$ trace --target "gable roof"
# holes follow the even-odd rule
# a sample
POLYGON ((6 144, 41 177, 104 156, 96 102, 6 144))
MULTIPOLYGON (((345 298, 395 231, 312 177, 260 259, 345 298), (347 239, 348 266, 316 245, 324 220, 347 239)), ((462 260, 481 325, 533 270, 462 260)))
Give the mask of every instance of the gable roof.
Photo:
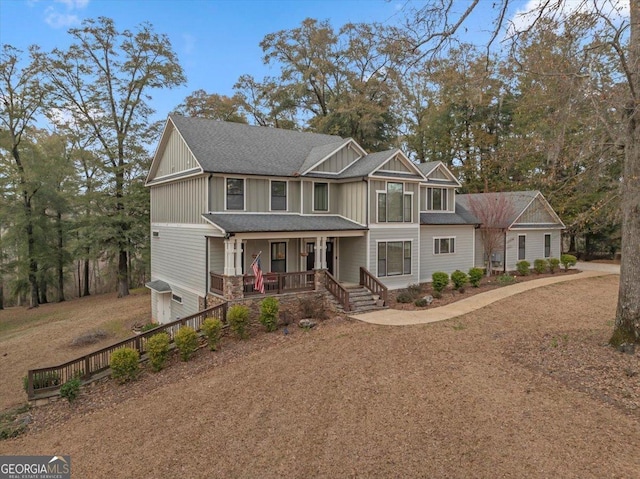
POLYGON ((462 194, 457 195, 456 200, 456 204, 460 204, 470 212, 474 210, 471 206, 474 201, 484 201, 488 198, 494 197, 499 198, 506 198, 513 207, 506 219, 506 224, 501 227, 512 228, 517 221, 532 203, 538 198, 541 200, 544 207, 557 222, 553 224, 539 224, 535 227, 556 228, 565 228, 564 224, 544 197, 539 190, 529 190, 527 191, 518 191, 490 193, 462 194))
POLYGON ((426 179, 435 183, 441 182, 449 185, 454 184, 460 188, 461 184, 455 176, 449 169, 445 164, 440 161, 431 161, 433 162, 420 163, 415 166, 419 169, 426 179), (449 180, 445 180, 429 178, 429 176, 440 167, 445 170, 445 174, 451 179, 449 180))
POLYGON ((347 140, 337 136, 264 127, 199 118, 193 118, 172 114, 169 117, 206 173, 251 174, 277 176, 293 176, 299 172, 303 163, 316 148, 313 156, 317 157, 322 153, 338 147, 347 140))

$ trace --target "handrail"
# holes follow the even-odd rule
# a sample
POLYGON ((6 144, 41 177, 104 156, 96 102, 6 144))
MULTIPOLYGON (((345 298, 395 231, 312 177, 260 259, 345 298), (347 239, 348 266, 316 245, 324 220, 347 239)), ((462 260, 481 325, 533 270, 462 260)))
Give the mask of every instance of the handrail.
MULTIPOLYGON (((273 273, 263 273, 263 283, 265 290, 265 294, 281 294, 289 292, 304 291, 310 291, 315 290, 315 273, 312 271, 301 271, 297 272, 273 273)), ((243 290, 245 295, 262 294, 255 290, 255 276, 246 274, 243 278, 243 290)))
POLYGON ((351 311, 350 300, 350 295, 349 291, 336 280, 336 278, 327 271, 325 273, 325 286, 328 291, 335 297, 342 306, 345 312, 351 311))
POLYGON ((224 294, 224 276, 210 271, 210 291, 213 293, 224 294))
POLYGON ((360 280, 359 284, 370 290, 374 294, 379 295, 382 300, 384 305, 387 305, 388 288, 376 277, 369 271, 365 267, 360 267, 360 280))
POLYGON ((183 326, 187 325, 199 330, 206 318, 215 317, 224 322, 226 320, 227 302, 221 304, 169 323, 163 324, 135 336, 125 339, 103 348, 56 366, 28 370, 27 376, 27 395, 29 400, 34 399, 36 394, 41 392, 54 391, 70 379, 79 378, 85 381, 91 380, 93 376, 108 369, 112 352, 123 347, 130 347, 137 350, 142 356, 146 351, 146 343, 150 337, 161 332, 167 332, 172 342, 177 331, 183 326))

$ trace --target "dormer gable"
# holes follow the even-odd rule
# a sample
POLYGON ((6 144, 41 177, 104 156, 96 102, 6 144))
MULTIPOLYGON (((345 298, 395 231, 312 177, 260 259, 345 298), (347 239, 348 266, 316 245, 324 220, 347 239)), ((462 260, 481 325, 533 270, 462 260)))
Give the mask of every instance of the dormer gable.
POLYGON ((312 172, 330 175, 337 175, 343 172, 361 158, 366 155, 366 151, 361 148, 353 139, 348 138, 340 142, 314 147, 310 152, 300 169, 301 175, 306 175, 312 172))
POLYGON ((381 152, 376 155, 387 155, 386 159, 383 160, 380 165, 373 170, 370 174, 377 176, 394 176, 411 177, 420 179, 424 179, 423 174, 409 158, 399 149, 395 149, 384 152, 381 152))
POLYGON ((544 197, 539 191, 536 191, 534 197, 530 202, 519 214, 513 222, 511 226, 514 227, 520 226, 521 227, 526 226, 530 227, 537 226, 548 226, 553 225, 560 226, 564 228, 564 224, 544 197))
POLYGON ((425 177, 428 183, 458 187, 462 186, 453 173, 441 162, 437 160, 437 162, 422 163, 418 165, 418 167, 425 177))

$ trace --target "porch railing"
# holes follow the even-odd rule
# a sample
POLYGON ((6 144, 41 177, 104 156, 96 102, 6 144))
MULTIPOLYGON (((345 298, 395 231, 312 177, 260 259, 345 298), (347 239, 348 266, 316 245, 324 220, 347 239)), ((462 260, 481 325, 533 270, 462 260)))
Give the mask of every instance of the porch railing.
POLYGON ((210 272, 210 292, 215 293, 222 295, 224 294, 224 276, 216 273, 210 272))
POLYGON ((187 325, 199 331, 205 319, 210 318, 217 318, 224 322, 226 320, 227 302, 220 305, 209 308, 192 315, 164 324, 140 334, 129 338, 57 366, 29 370, 27 374, 27 393, 29 401, 38 395, 57 390, 67 381, 77 377, 84 381, 89 381, 98 374, 110 368, 111 355, 115 350, 125 347, 133 348, 142 355, 147 351, 146 347, 148 339, 152 336, 161 332, 168 333, 172 342, 176 332, 182 327, 187 325))
POLYGON ((336 280, 336 278, 327 271, 325 273, 325 286, 328 291, 333 295, 342 306, 345 312, 349 312, 351 310, 350 303, 350 296, 349 291, 336 280))
POLYGON ((377 295, 384 301, 384 305, 387 305, 388 288, 376 277, 365 268, 360 266, 360 280, 359 284, 370 290, 373 294, 377 295))
MULTIPOLYGON (((278 294, 301 291, 310 291, 315 290, 315 275, 314 271, 305 271, 301 272, 277 273, 263 273, 263 281, 265 290, 265 294, 278 294)), ((255 287, 255 276, 247 275, 243 277, 243 291, 245 295, 262 294, 255 287)))

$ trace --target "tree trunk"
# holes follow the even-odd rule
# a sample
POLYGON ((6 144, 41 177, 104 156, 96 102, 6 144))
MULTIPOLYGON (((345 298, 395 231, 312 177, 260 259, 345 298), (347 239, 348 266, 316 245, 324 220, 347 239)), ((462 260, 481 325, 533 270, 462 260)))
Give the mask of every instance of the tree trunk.
POLYGON ((58 297, 57 299, 59 303, 65 301, 64 292, 64 253, 63 249, 64 245, 63 229, 62 218, 62 213, 58 211, 56 216, 58 241, 57 267, 58 279, 58 297))
POLYGON ((47 293, 47 289, 48 285, 45 276, 44 271, 42 277, 40 281, 38 289, 39 295, 39 300, 40 304, 47 304, 48 302, 47 293))
POLYGON ((84 290, 82 294, 82 296, 89 296, 90 294, 90 289, 89 285, 90 281, 90 262, 88 258, 89 248, 87 248, 87 259, 84 260, 83 272, 84 282, 84 290))
MULTIPOLYGON (((124 184, 124 175, 123 170, 125 162, 121 159, 119 163, 119 167, 115 175, 116 187, 116 208, 118 216, 119 226, 119 232, 120 238, 118 242, 119 251, 118 258, 117 291, 118 298, 129 296, 128 264, 127 243, 128 241, 126 232, 128 228, 124 218, 125 210, 123 202, 124 184)), ((120 147, 120 158, 124 158, 124 153, 120 147)))
POLYGON ((4 295, 3 286, 3 282, 0 278, 0 310, 3 310, 4 308, 4 295))
POLYGON ((615 345, 627 342, 640 342, 640 192, 640 64, 640 0, 630 0, 630 34, 628 63, 630 71, 631 96, 627 111, 628 119, 626 135, 624 171, 621 189, 622 230, 622 254, 620 284, 614 332, 610 342, 615 345))

